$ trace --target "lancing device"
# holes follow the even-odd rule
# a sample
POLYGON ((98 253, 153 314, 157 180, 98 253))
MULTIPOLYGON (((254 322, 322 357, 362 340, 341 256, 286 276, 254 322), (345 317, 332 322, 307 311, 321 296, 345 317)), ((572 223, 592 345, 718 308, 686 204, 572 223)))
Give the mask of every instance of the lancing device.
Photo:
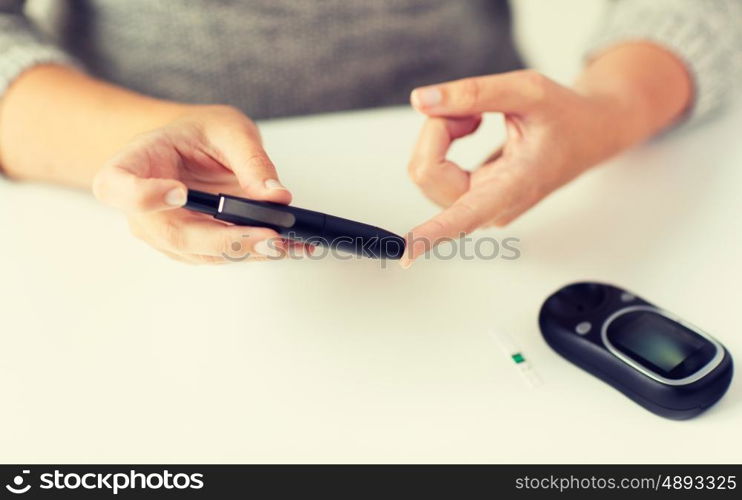
POLYGON ((377 227, 323 213, 271 202, 259 201, 223 194, 213 194, 189 189, 185 208, 210 215, 219 220, 243 226, 255 226, 269 228, 290 239, 316 245, 320 244, 370 258, 400 259, 405 250, 405 240, 398 235, 377 227))

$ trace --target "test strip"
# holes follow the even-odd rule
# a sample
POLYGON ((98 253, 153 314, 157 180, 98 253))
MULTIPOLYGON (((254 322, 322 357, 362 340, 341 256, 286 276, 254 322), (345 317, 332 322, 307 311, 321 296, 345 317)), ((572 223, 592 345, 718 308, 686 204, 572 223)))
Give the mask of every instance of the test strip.
POLYGON ((542 381, 538 374, 530 363, 526 358, 521 349, 518 347, 510 336, 503 332, 491 330, 490 334, 499 345, 504 354, 508 356, 520 373, 527 385, 534 387, 541 385, 542 381))

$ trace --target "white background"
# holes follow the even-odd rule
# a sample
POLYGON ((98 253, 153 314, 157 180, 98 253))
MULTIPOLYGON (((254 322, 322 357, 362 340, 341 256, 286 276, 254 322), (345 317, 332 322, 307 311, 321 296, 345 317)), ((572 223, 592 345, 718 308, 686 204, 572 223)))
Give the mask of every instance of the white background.
MULTIPOLYGON (((520 260, 426 260, 403 272, 395 263, 332 259, 192 268, 167 260, 130 236, 122 216, 101 207, 86 194, 43 186, 0 182, 0 461, 18 462, 739 462, 742 457, 742 391, 736 382, 721 403, 697 419, 679 423, 652 415, 614 390, 559 358, 541 339, 535 318, 547 294, 572 280, 593 279, 620 284, 711 332, 735 354, 742 352, 738 317, 742 271, 738 260, 742 234, 740 211, 742 109, 738 108, 700 129, 675 135, 621 156, 559 191, 509 228, 482 232, 478 236, 520 237, 520 260), (529 391, 510 361, 486 334, 491 327, 513 335, 546 383, 529 391)), ((422 118, 404 108, 283 120, 262 124, 267 146, 296 199, 294 204, 368 222, 402 233, 436 212, 407 179, 405 165, 422 118)), ((599 12, 596 1, 551 2, 532 0, 516 4, 526 53, 538 68, 566 82, 579 66, 579 50, 599 12)), ((498 117, 491 117, 477 136, 457 144, 455 157, 470 166, 483 157, 503 137, 498 117)))

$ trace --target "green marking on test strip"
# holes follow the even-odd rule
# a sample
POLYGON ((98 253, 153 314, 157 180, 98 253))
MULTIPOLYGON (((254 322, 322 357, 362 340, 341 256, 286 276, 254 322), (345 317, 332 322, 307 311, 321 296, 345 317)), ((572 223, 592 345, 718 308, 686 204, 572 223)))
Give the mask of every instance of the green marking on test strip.
POLYGON ((518 364, 525 362, 525 359, 523 355, 519 352, 517 353, 516 353, 511 356, 517 365, 518 364))

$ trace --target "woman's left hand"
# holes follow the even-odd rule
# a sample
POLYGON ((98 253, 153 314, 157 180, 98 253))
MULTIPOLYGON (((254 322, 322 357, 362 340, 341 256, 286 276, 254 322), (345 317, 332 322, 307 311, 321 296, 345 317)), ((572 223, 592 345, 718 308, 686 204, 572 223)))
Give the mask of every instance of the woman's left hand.
POLYGON ((408 268, 412 261, 442 240, 460 237, 483 226, 505 226, 553 191, 592 166, 624 148, 631 139, 622 135, 617 125, 622 119, 622 104, 616 99, 580 93, 557 83, 534 71, 526 70, 495 75, 470 78, 417 89, 411 95, 412 105, 428 117, 423 126, 409 165, 409 175, 428 197, 445 210, 412 230, 402 265, 408 268), (504 144, 493 152, 475 171, 470 172, 445 158, 452 141, 475 132, 485 112, 499 112, 504 114, 507 134, 504 144))

